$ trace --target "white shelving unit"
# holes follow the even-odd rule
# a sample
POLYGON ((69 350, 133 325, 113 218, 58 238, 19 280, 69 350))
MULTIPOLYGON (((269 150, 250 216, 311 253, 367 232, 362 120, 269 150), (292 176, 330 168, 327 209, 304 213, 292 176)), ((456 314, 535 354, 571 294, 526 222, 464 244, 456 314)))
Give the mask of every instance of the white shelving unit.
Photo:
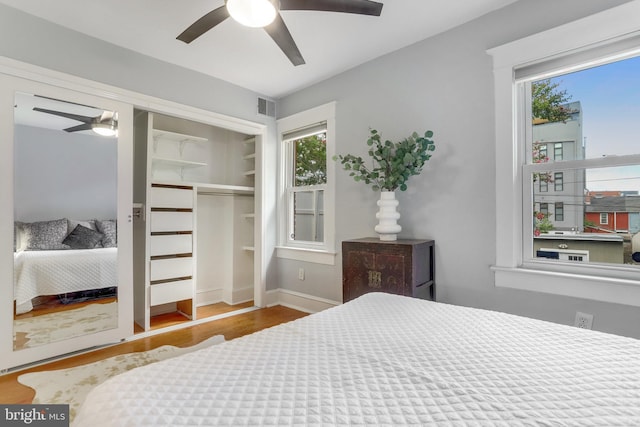
POLYGON ((253 254, 261 249, 255 247, 256 219, 256 203, 254 183, 257 160, 256 139, 240 132, 149 112, 141 112, 137 140, 145 147, 136 147, 138 168, 146 170, 146 174, 138 173, 137 202, 145 205, 146 224, 138 225, 138 271, 134 273, 136 283, 145 282, 146 289, 137 289, 135 302, 136 322, 149 331, 154 315, 175 311, 185 314, 185 322, 195 318, 197 306, 225 302, 232 305, 254 299, 256 288, 256 264, 261 259, 253 254), (193 205, 169 206, 157 205, 152 195, 171 192, 175 195, 191 192, 193 205), (168 216, 175 217, 171 227, 159 229, 158 220, 168 216), (191 216, 190 228, 186 231, 181 222, 187 214, 191 216))
POLYGON ((178 176, 180 181, 184 181, 184 174, 185 170, 195 168, 206 167, 208 163, 185 158, 185 147, 189 144, 204 144, 210 142, 207 138, 157 129, 152 129, 152 136, 153 141, 151 158, 152 168, 152 177, 157 178, 162 169, 173 169, 179 172, 178 176))

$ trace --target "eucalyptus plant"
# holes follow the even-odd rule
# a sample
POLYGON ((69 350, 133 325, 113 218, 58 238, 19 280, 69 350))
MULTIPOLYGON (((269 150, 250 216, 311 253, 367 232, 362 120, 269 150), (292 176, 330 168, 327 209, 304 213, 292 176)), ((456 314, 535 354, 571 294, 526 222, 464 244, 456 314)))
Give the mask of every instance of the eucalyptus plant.
POLYGON ((334 156, 334 160, 339 160, 345 170, 350 171, 349 175, 357 182, 363 182, 368 185, 372 184, 371 188, 375 191, 381 190, 392 191, 399 189, 404 192, 407 188, 407 181, 411 176, 420 174, 424 165, 431 157, 432 153, 435 149, 435 145, 432 139, 433 131, 426 131, 423 137, 415 132, 410 136, 398 142, 392 142, 388 140, 383 142, 381 137, 377 130, 371 129, 367 143, 369 147, 368 153, 373 161, 373 165, 368 167, 362 157, 356 156, 350 154, 334 156))

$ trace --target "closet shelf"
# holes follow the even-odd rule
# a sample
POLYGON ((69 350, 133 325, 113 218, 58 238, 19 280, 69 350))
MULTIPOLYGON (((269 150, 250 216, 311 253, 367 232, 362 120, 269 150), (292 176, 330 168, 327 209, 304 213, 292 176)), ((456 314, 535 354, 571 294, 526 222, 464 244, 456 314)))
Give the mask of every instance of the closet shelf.
POLYGON ((152 159, 154 166, 164 165, 169 166, 175 166, 183 168, 189 168, 202 167, 207 166, 207 163, 191 161, 186 160, 169 158, 157 157, 153 157, 152 159))
POLYGON ((256 154, 254 153, 253 153, 243 156, 243 159, 247 160, 254 159, 256 158, 256 154))
POLYGON ((167 131, 162 130, 154 129, 153 134, 154 141, 164 140, 169 141, 183 143, 189 142, 192 143, 203 143, 208 141, 207 138, 189 135, 183 134, 167 131))
POLYGON ((254 171, 256 170, 251 170, 244 172, 243 175, 246 176, 254 176, 256 172, 254 171))

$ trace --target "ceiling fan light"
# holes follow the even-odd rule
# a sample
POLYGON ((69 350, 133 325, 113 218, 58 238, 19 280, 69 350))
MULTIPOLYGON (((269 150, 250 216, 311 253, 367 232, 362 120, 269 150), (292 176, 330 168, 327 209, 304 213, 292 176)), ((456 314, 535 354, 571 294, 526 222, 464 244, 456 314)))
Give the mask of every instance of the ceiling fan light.
POLYGON ((266 26, 273 22, 276 16, 277 12, 273 2, 269 0, 227 0, 226 4, 228 12, 233 19, 245 26, 257 28, 266 26))
POLYGON ((92 130, 99 135, 109 137, 117 135, 117 127, 115 121, 111 121, 107 122, 101 123, 96 123, 92 124, 92 130))

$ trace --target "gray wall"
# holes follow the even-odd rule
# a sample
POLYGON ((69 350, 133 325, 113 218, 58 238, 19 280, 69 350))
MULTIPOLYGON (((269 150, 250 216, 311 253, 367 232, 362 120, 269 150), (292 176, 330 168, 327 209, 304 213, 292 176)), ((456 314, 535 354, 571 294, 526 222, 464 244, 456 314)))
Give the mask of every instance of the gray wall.
POLYGON ((27 222, 66 218, 78 220, 95 219, 116 219, 117 193, 117 139, 82 133, 67 133, 62 131, 19 125, 15 129, 15 171, 14 175, 15 195, 14 211, 16 220, 27 222))
MULTIPOLYGON (((331 101, 336 100, 337 152, 366 155, 366 141, 369 127, 374 127, 387 139, 396 140, 416 131, 433 130, 437 149, 422 175, 410 178, 407 192, 399 194, 402 231, 400 237, 433 238, 436 242, 436 279, 439 301, 498 310, 572 325, 576 310, 594 314, 593 329, 640 337, 640 309, 625 306, 494 287, 490 265, 495 264, 495 172, 494 117, 492 60, 485 50, 626 2, 590 0, 523 0, 450 31, 385 56, 279 100, 277 113, 282 117, 331 101)), ((374 235, 377 194, 361 183, 354 182, 345 171, 338 170, 336 189, 337 242, 347 239, 374 235)), ((331 267, 278 259, 279 285, 283 288, 341 302, 341 252, 335 266, 331 267), (297 275, 299 266, 305 268, 306 279, 299 282, 297 275)))

